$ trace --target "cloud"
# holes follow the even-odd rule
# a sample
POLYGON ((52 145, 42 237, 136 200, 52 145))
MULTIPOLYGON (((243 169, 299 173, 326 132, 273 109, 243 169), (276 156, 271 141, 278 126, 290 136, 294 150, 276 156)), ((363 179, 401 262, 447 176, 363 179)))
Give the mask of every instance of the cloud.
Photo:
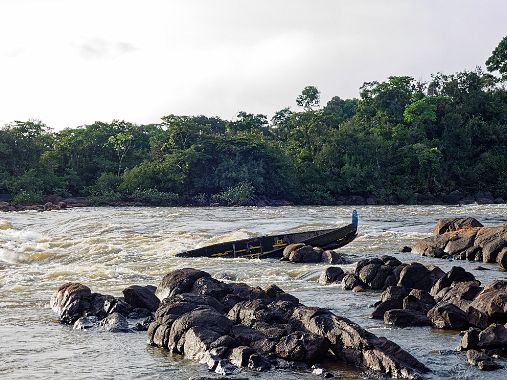
POLYGON ((115 58, 122 55, 136 50, 135 46, 131 43, 127 42, 115 42, 107 41, 103 39, 99 38, 92 38, 94 39, 89 39, 85 42, 77 45, 78 54, 83 58, 88 59, 102 59, 115 58))

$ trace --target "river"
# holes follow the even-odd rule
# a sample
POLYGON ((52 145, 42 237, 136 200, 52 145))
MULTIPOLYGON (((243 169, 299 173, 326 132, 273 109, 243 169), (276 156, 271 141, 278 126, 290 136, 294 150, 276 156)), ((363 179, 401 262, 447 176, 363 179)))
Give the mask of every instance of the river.
MULTIPOLYGON (((411 353, 434 371, 428 378, 491 379, 507 379, 507 369, 485 374, 467 365, 465 355, 453 351, 460 341, 459 333, 439 331, 428 327, 388 328, 380 321, 368 319, 372 309, 368 307, 379 298, 376 292, 355 293, 342 290, 339 285, 321 286, 315 280, 324 265, 317 264, 294 264, 272 260, 216 259, 184 259, 174 257, 174 253, 210 243, 271 233, 330 227, 349 223, 352 207, 247 207, 243 208, 83 208, 39 213, 30 211, 14 213, 0 213, 0 379, 113 379, 187 379, 191 376, 206 376, 205 365, 192 362, 147 345, 145 332, 123 334, 91 331, 74 331, 71 327, 60 325, 49 306, 49 299, 59 285, 71 281, 77 281, 87 285, 94 291, 119 296, 123 288, 133 284, 158 284, 163 275, 176 268, 191 267, 206 270, 219 279, 227 278, 262 287, 274 283, 297 297, 305 304, 329 308, 337 314, 351 319, 376 334, 389 338, 411 353)), ((416 239, 428 236, 437 219, 452 216, 473 216, 487 226, 507 220, 507 205, 467 205, 463 206, 363 206, 359 208, 359 238, 339 250, 355 259, 397 253, 405 245, 411 245, 416 239)), ((473 270, 479 263, 457 262, 419 257, 411 253, 400 253, 396 256, 402 261, 432 262, 447 270, 454 265, 463 266, 484 283, 507 276, 492 264, 480 264, 491 269, 487 271, 473 270)), ((246 371, 243 375, 256 379, 317 379, 314 375, 287 371, 253 374, 246 371)), ((334 368, 345 379, 365 378, 369 374, 344 366, 334 368)))

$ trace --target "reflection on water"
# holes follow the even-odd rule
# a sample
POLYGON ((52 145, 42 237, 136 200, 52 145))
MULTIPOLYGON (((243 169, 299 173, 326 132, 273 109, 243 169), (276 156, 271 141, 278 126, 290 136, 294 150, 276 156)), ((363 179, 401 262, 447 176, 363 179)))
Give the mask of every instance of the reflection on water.
MULTIPOLYGON (((349 223, 352 207, 268 207, 257 208, 88 208, 40 213, 34 212, 0 213, 0 377, 9 379, 42 378, 66 379, 115 378, 157 379, 171 377, 175 379, 207 375, 204 366, 170 355, 165 351, 147 346, 145 333, 118 334, 76 331, 56 323, 48 302, 55 289, 64 282, 78 281, 88 285, 95 291, 119 295, 124 287, 134 284, 157 284, 163 275, 173 269, 192 266, 211 272, 216 278, 243 282, 264 287, 274 283, 297 296, 306 304, 328 307, 336 313, 354 320, 378 335, 394 340, 433 369, 435 378, 507 378, 507 369, 485 375, 466 365, 464 356, 453 351, 460 338, 455 332, 442 332, 426 327, 401 329, 385 327, 381 321, 369 319, 369 306, 379 297, 377 292, 358 293, 348 292, 335 285, 324 287, 314 282, 323 266, 316 264, 297 265, 270 260, 175 258, 174 253, 208 244, 259 235, 318 228, 328 228, 349 223)), ((507 220, 507 205, 469 205, 461 207, 427 206, 372 206, 360 208, 359 239, 340 249, 357 261, 363 257, 396 253, 405 245, 411 245, 415 239, 427 236, 436 220, 443 217, 462 215, 473 216, 486 224, 495 224, 507 220)), ((403 261, 432 262, 447 270, 453 265, 462 265, 484 282, 507 277, 492 264, 489 271, 474 271, 478 264, 421 258, 409 253, 397 255, 403 261)), ((367 374, 339 365, 336 369, 346 379, 364 378, 367 374)), ((277 371, 276 379, 313 379, 314 375, 277 371)), ((248 375, 259 379, 273 379, 273 373, 248 375)))

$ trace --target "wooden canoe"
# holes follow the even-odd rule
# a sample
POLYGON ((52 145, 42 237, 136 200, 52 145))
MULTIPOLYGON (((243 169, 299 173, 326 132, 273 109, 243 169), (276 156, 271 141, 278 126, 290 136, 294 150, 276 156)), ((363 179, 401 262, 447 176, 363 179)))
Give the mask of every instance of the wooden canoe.
POLYGON ((304 232, 283 234, 250 238, 227 242, 220 243, 178 253, 176 257, 246 258, 281 258, 285 246, 295 243, 302 243, 327 249, 333 249, 341 247, 351 242, 357 235, 357 229, 358 223, 357 212, 354 210, 351 224, 342 227, 330 229, 316 230, 304 232))

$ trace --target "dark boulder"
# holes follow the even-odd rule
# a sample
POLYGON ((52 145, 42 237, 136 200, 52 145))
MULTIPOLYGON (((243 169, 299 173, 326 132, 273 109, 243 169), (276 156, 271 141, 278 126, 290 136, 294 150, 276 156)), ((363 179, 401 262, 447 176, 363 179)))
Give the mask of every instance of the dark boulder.
POLYGON ((344 271, 339 267, 327 267, 321 274, 318 281, 320 284, 324 284, 324 285, 337 282, 341 282, 345 275, 344 271))
POLYGON ((451 237, 444 235, 437 235, 422 239, 417 241, 412 248, 412 252, 424 256, 439 258, 445 255, 444 250, 451 237))
POLYGON ((440 301, 447 302, 451 303, 457 306, 464 311, 467 312, 470 305, 473 300, 483 289, 480 285, 480 281, 469 281, 467 282, 454 282, 448 287, 441 290, 436 294, 435 298, 440 301))
POLYGON ((486 285, 483 290, 479 293, 471 303, 468 310, 467 317, 471 325, 482 328, 485 328, 493 323, 507 323, 507 280, 496 280, 486 285))
POLYGON ((322 256, 322 252, 316 250, 310 246, 306 245, 295 249, 290 253, 289 257, 289 261, 296 263, 316 263, 321 262, 322 256))
POLYGON ((426 313, 419 311, 403 309, 392 309, 387 311, 384 315, 384 323, 390 325, 401 327, 414 326, 431 326, 431 322, 426 315, 426 313))
POLYGON ((489 371, 504 368, 495 362, 492 358, 488 356, 484 353, 476 350, 467 350, 467 359, 469 364, 476 366, 481 370, 489 371))
POLYGON ((471 327, 464 333, 460 343, 460 345, 458 349, 461 351, 465 350, 476 349, 479 341, 479 335, 481 331, 480 329, 471 327))
POLYGON ((379 302, 375 304, 375 309, 372 313, 370 317, 373 319, 384 319, 384 314, 389 310, 394 309, 398 309, 402 308, 403 304, 403 300, 408 294, 408 290, 403 287, 393 286, 389 286, 382 294, 379 302))
POLYGON ((403 268, 401 272, 399 277, 398 286, 402 286, 407 288, 418 289, 429 291, 433 284, 434 279, 432 277, 429 269, 422 264, 418 263, 411 263, 403 268))
POLYGON ((465 312, 456 306, 452 304, 448 303, 437 303, 433 308, 428 311, 427 316, 431 321, 433 326, 437 328, 443 329, 464 330, 469 326, 465 312))
POLYGON ((330 345, 328 340, 321 336, 309 333, 305 333, 300 331, 296 331, 280 339, 280 340, 275 349, 276 354, 283 359, 294 361, 299 361, 309 363, 313 363, 322 360, 328 350, 330 345))
POLYGON ((152 286, 145 286, 133 285, 123 290, 123 294, 126 302, 134 308, 142 308, 147 309, 151 311, 156 311, 159 306, 160 301, 155 295, 156 287, 152 286))
POLYGON ((295 304, 293 305, 298 305, 300 300, 296 297, 290 294, 285 292, 279 287, 273 284, 272 283, 265 291, 266 295, 271 298, 274 302, 283 301, 289 302, 295 304))
POLYGON ((209 273, 191 268, 185 268, 173 271, 165 275, 156 290, 155 294, 161 301, 166 298, 179 294, 189 292, 197 279, 204 277, 211 277, 209 273))
POLYGON ((291 253, 297 249, 302 247, 306 245, 303 243, 293 243, 295 244, 290 244, 285 247, 283 251, 283 258, 288 259, 289 259, 291 253))
POLYGON ((321 262, 331 264, 346 264, 349 262, 348 261, 342 254, 332 250, 326 250, 322 252, 321 257, 321 262))
POLYGON ((476 281, 475 276, 471 273, 466 271, 464 268, 455 266, 451 268, 451 270, 438 280, 436 282, 432 287, 429 293, 434 296, 440 292, 441 290, 450 286, 455 282, 467 282, 476 281))
POLYGON ((112 332, 129 332, 131 331, 129 327, 128 322, 125 316, 116 312, 109 315, 103 319, 99 323, 99 327, 105 331, 112 332))
POLYGON ((81 317, 86 315, 86 314, 91 308, 92 294, 90 288, 79 283, 66 283, 58 288, 56 292, 52 297, 50 303, 52 309, 58 316, 61 322, 67 324, 72 324, 81 317))
POLYGON ((498 254, 496 260, 502 270, 507 271, 507 248, 503 248, 498 254))
POLYGON ((345 290, 351 290, 356 287, 358 286, 362 286, 364 285, 362 282, 355 274, 351 273, 346 273, 342 280, 342 285, 345 290))
POLYGON ((485 329, 480 332, 478 338, 477 347, 483 349, 503 349, 507 351, 507 329, 505 325, 499 324, 492 324, 485 329))

